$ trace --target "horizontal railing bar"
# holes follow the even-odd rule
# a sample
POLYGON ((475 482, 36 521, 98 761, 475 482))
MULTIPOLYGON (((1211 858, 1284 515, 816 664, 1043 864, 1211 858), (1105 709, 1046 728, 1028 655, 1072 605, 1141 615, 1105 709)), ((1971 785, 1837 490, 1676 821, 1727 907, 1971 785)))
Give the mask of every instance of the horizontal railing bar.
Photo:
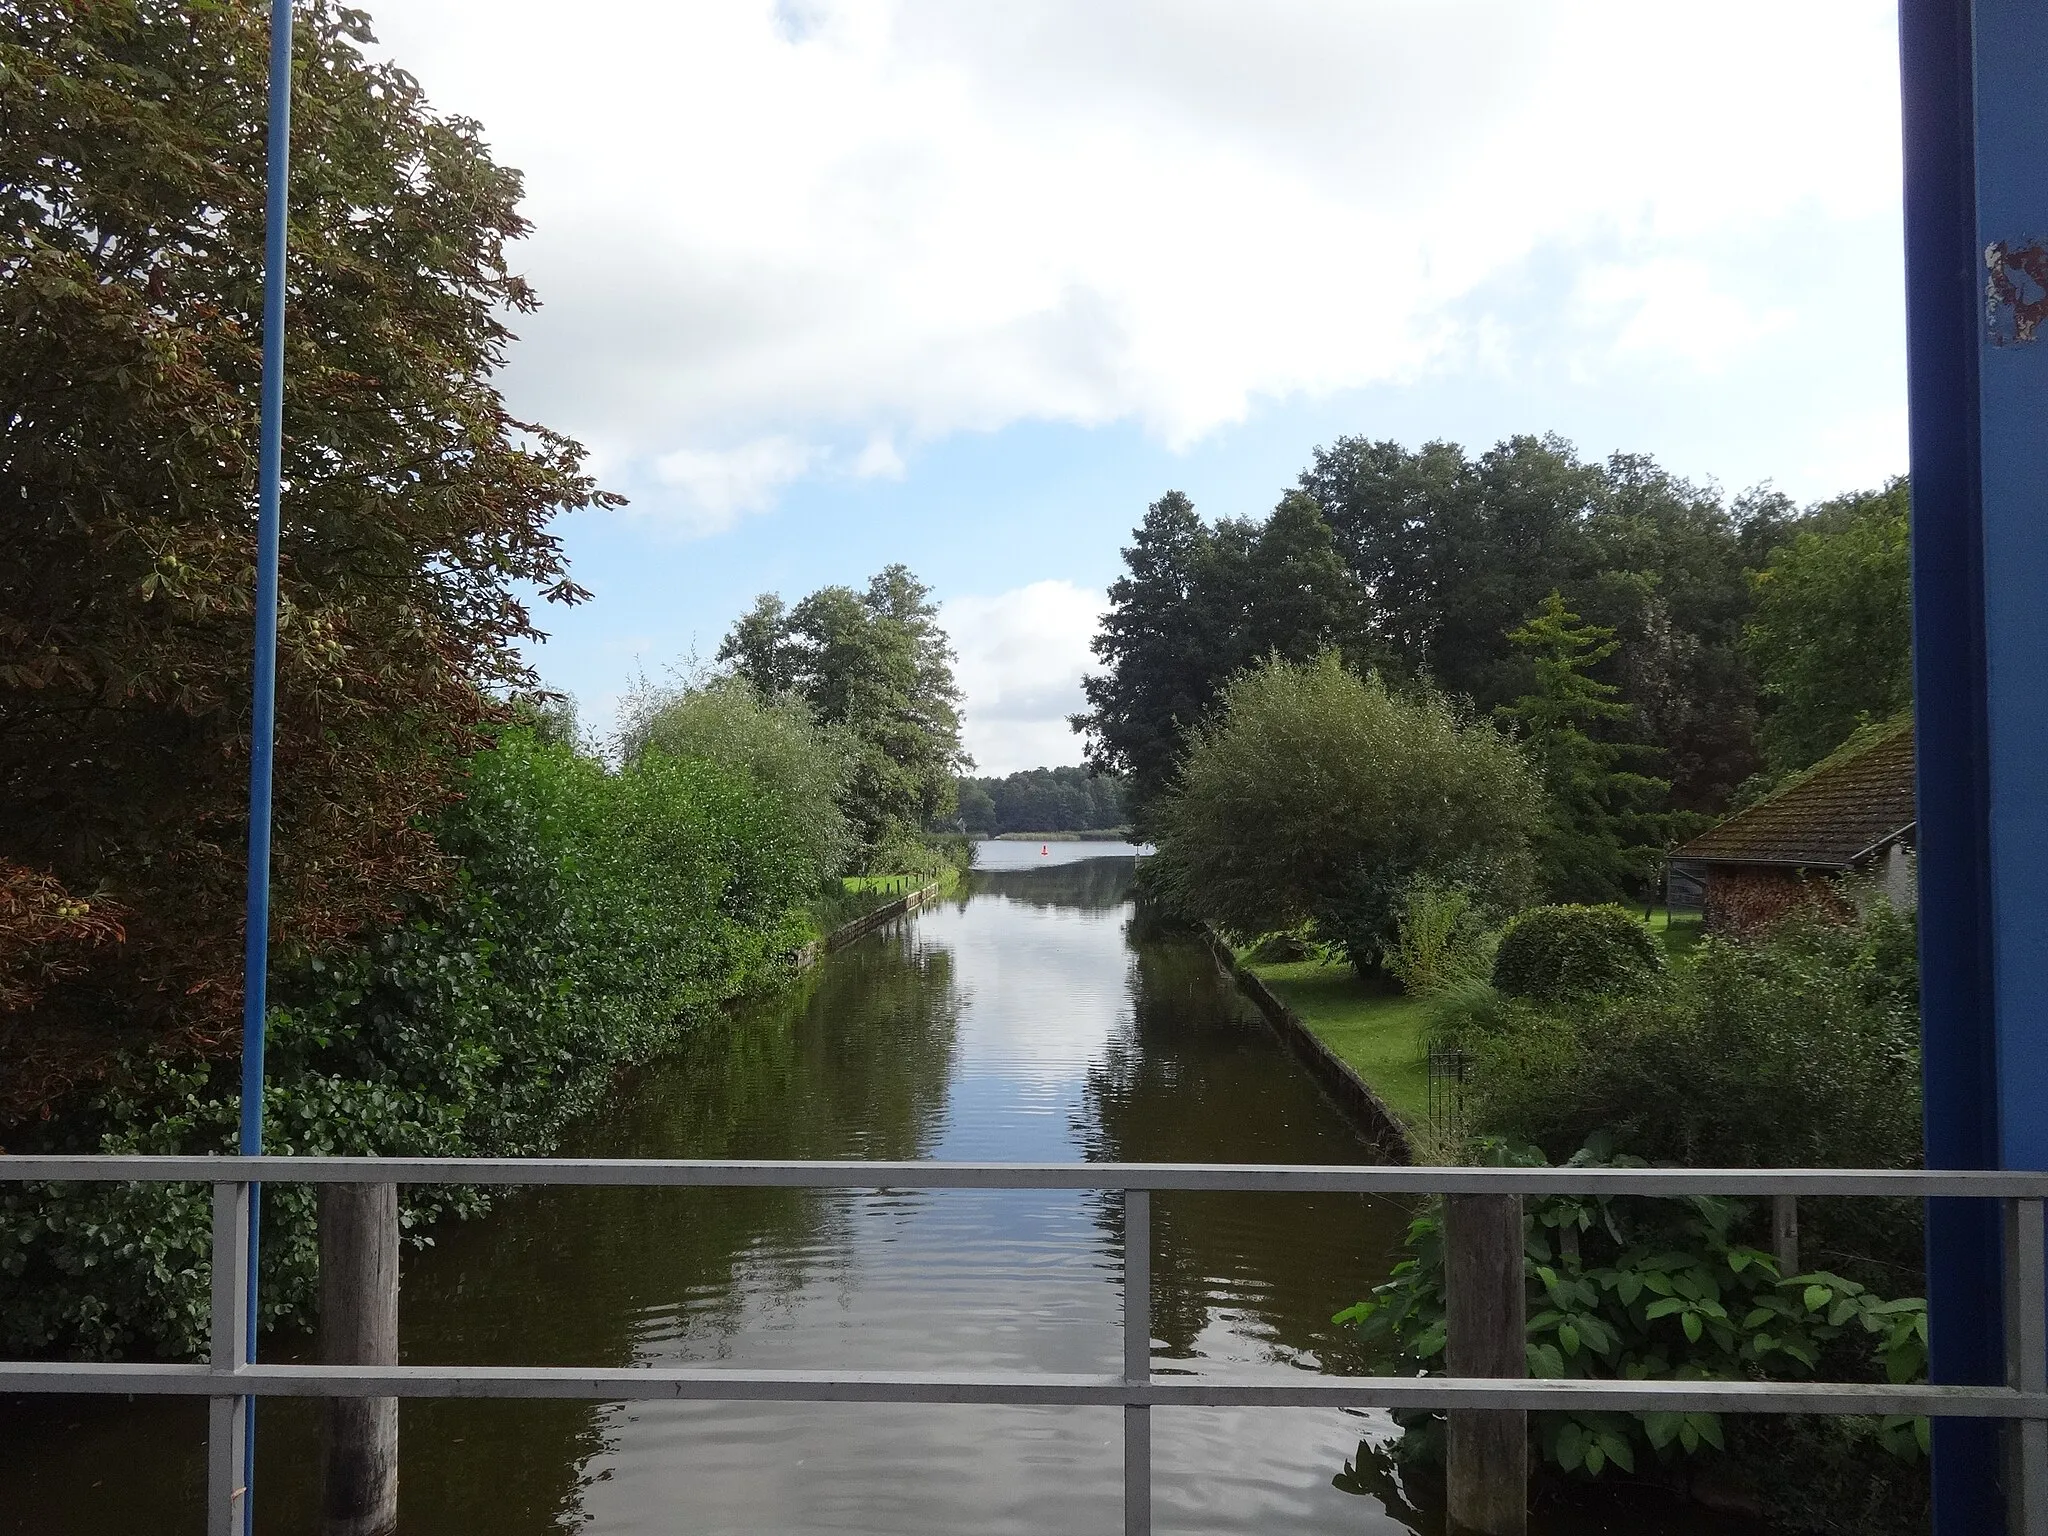
POLYGON ((1144 1406, 1303 1407, 1898 1414, 2048 1420, 2048 1393, 2020 1393, 2004 1387, 1689 1380, 1653 1381, 1300 1376, 1262 1380, 1159 1377, 1135 1382, 1118 1375, 1011 1372, 755 1371, 718 1367, 645 1368, 255 1365, 224 1373, 197 1364, 32 1362, 0 1364, 0 1393, 284 1396, 289 1397, 517 1398, 616 1401, 671 1400, 912 1403, 1059 1406, 1144 1406))
POLYGON ((1905 1170, 1423 1167, 1156 1163, 982 1163, 923 1161, 862 1161, 134 1156, 0 1155, 0 1182, 196 1182, 465 1184, 482 1185, 645 1187, 681 1186, 933 1189, 1121 1189, 1404 1194, 1813 1195, 2003 1198, 2048 1198, 2048 1172, 1905 1170))

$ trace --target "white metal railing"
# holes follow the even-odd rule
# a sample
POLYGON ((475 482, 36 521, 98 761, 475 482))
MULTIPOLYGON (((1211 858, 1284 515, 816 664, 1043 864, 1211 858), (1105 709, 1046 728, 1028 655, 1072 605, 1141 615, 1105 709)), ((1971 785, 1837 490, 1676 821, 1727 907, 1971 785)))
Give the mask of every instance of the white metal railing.
POLYGON ((2048 1536, 2048 1264, 2043 1264, 2048 1174, 2012 1172, 1613 1169, 1075 1163, 79 1156, 0 1155, 0 1182, 182 1182, 214 1186, 211 1348, 207 1363, 0 1362, 0 1392, 156 1394, 209 1397, 208 1532, 221 1536, 242 1531, 244 1416, 253 1397, 542 1398, 595 1401, 682 1400, 1112 1406, 1124 1408, 1125 1533, 1143 1536, 1151 1530, 1150 1410, 1156 1406, 1368 1407, 1434 1410, 1581 1410, 1931 1415, 2013 1421, 2011 1536, 2048 1536), (658 1366, 622 1368, 255 1364, 244 1358, 250 1307, 247 1237, 251 1189, 265 1182, 637 1187, 746 1187, 1101 1190, 1123 1193, 1125 1236, 1123 1359, 1118 1373, 807 1371, 658 1366), (1289 1375, 1266 1380, 1153 1379, 1150 1368, 1150 1193, 1175 1190, 1369 1194, 1878 1196, 2000 1199, 2005 1207, 2006 1384, 1961 1386, 1729 1380, 1646 1381, 1289 1375))

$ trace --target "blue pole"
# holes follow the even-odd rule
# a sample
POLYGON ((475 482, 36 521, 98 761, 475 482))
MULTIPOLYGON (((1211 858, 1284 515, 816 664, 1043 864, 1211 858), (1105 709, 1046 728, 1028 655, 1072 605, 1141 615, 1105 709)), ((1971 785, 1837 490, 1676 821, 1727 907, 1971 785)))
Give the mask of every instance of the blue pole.
MULTIPOLYGON (((269 39, 267 169, 259 455, 259 478, 245 950, 245 996, 239 1132, 239 1154, 252 1157, 262 1151, 264 1066, 278 605, 281 463, 293 12, 291 0, 272 0, 269 39)), ((249 1210, 249 1297, 246 1359, 256 1360, 260 1190, 253 1187, 249 1210)), ((255 1458, 255 1401, 245 1400, 244 1529, 252 1532, 255 1458)))
MULTIPOLYGON (((2048 312, 2048 44, 2048 11, 2035 0, 1901 0, 1901 29, 1913 517, 1912 537, 1926 1149, 1929 1167, 2048 1169, 2048 952, 2048 904, 2037 874, 2048 854, 2048 787, 2039 767, 2048 751, 2048 626, 2041 618, 2048 568, 2048 312)), ((2005 1378, 2001 1227, 1995 1211, 1935 1200, 1927 1213, 1932 1379, 1945 1383, 1997 1383, 2005 1378)), ((1988 1424, 1935 1421, 1935 1528, 1940 1536, 1992 1536, 2006 1527, 1997 1432, 1988 1424)))

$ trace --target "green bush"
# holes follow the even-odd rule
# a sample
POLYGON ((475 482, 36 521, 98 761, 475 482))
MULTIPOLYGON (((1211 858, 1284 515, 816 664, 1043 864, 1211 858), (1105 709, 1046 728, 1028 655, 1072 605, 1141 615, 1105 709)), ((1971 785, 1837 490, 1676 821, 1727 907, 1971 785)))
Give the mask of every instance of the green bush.
POLYGON ((1310 920, 1362 970, 1375 970, 1396 935, 1396 918, 1412 881, 1424 874, 1510 904, 1531 878, 1528 838, 1541 815, 1542 793, 1520 750, 1498 730, 1437 695, 1394 695, 1376 675, 1359 675, 1328 652, 1306 664, 1272 658, 1231 680, 1211 717, 1194 735, 1178 784, 1156 808, 1157 845, 1147 886, 1187 918, 1208 918, 1240 937, 1288 929, 1310 920))
MULTIPOLYGON (((1661 985, 1633 997, 1551 1008, 1516 999, 1459 999, 1459 1042, 1472 1053, 1469 1115, 1474 1126, 1560 1153, 1602 1130, 1654 1161, 1699 1167, 1760 1166, 1912 1167, 1921 1159, 1921 1129, 1917 971, 1912 920, 1881 905, 1856 926, 1796 918, 1757 943, 1733 944, 1709 938, 1661 985)), ((1912 1287, 1922 1261, 1921 1213, 1917 1202, 1864 1199, 1803 1200, 1801 1231, 1806 1250, 1866 1284, 1912 1287)))
MULTIPOLYGON (((1852 1279, 1827 1271, 1781 1276, 1772 1257, 1743 1241, 1745 1228, 1763 1236, 1768 1208, 1705 1197, 1669 1200, 1558 1196, 1528 1202, 1524 1263, 1528 1313, 1527 1364, 1532 1376, 1616 1379, 1883 1379, 1901 1383, 1924 1378, 1928 1330, 1926 1305, 1918 1296, 1886 1301, 1852 1279)), ((1724 1450, 1723 1424, 1716 1413, 1568 1412, 1533 1414, 1531 1423, 1544 1461, 1571 1477, 1598 1477, 1609 1465, 1629 1474, 1724 1450)), ((1428 1213, 1411 1224, 1405 1257, 1371 1297, 1336 1316, 1370 1335, 1389 1338, 1410 1366, 1441 1370, 1445 1340, 1444 1259, 1440 1217, 1428 1213)), ((1894 1458, 1915 1463, 1927 1449, 1928 1422, 1901 1417, 1880 1424, 1878 1441, 1894 1458)), ((1431 1460, 1437 1451, 1435 1415, 1396 1415, 1411 1433, 1406 1455, 1431 1460)), ((1612 1156, 1603 1137, 1573 1156, 1571 1166, 1644 1166, 1639 1159, 1612 1156)), ((1492 1160, 1540 1166, 1541 1155, 1488 1147, 1492 1160)))
MULTIPOLYGON (((566 745, 514 730, 477 758, 439 837, 460 862, 452 888, 353 951, 282 971, 268 1028, 266 1149, 289 1154, 516 1156, 549 1152, 568 1122, 601 1104, 618 1066, 654 1054, 720 1001, 781 972, 781 957, 805 937, 801 905, 813 888, 810 832, 747 776, 706 761, 649 752, 615 773, 566 745)), ((191 1186, 40 1186, 0 1192, 0 1348, 12 1354, 57 1348, 98 1356, 140 1351, 192 1356, 206 1335, 208 1191, 191 1186)), ((231 1151, 238 1109, 236 1064, 138 1062, 126 1079, 39 1127, 9 1150, 163 1153, 231 1151)), ((310 1190, 266 1187, 260 1310, 266 1325, 306 1315, 318 1271, 310 1190)), ((404 1216, 417 1241, 435 1215, 481 1208, 473 1190, 408 1190, 404 1216)))
POLYGON ((1488 936, 1472 894, 1460 886, 1443 884, 1424 875, 1410 884, 1396 920, 1396 939, 1383 950, 1383 965, 1412 997, 1434 997, 1481 969, 1488 936))
POLYGON ((1662 956, 1651 934, 1632 912, 1618 906, 1557 905, 1533 908, 1517 915, 1504 929, 1494 961, 1493 984, 1504 995, 1548 1003, 1562 1003, 1608 995, 1624 995, 1640 991, 1662 968, 1662 956))
POLYGON ((1579 1008, 1548 1010, 1524 1004, 1501 1010, 1495 1032, 1474 1034, 1477 1123, 1496 1133, 1559 1151, 1602 1129, 1655 1161, 1701 1166, 1914 1167, 1920 1155, 1918 990, 1911 920, 1881 905, 1856 926, 1799 918, 1758 943, 1734 944, 1709 938, 1660 988, 1579 1008))
POLYGON ((615 741, 623 761, 637 762, 653 751, 681 759, 703 759, 748 776, 761 793, 774 799, 803 835, 817 881, 840 874, 854 846, 853 834, 838 803, 851 773, 856 744, 845 728, 819 725, 806 701, 792 692, 766 697, 742 677, 722 677, 675 687, 658 687, 643 681, 622 701, 622 726, 615 741))

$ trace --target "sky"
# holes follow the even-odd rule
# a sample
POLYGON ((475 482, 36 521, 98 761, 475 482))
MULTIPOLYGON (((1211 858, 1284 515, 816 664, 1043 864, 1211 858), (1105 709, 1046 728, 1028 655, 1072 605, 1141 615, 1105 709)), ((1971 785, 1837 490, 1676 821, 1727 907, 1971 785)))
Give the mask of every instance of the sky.
POLYGON ((558 525, 590 604, 542 612, 538 668, 602 734, 631 680, 711 657, 730 622, 763 590, 796 597, 903 561, 934 588, 958 653, 967 745, 984 773, 1079 760, 1067 723, 1120 551, 1150 500, 1179 488, 1209 517, 1267 512, 1321 445, 1347 434, 1483 448, 1514 432, 1559 432, 1589 457, 1636 451, 1731 494, 1765 481, 1803 501, 1877 484, 1905 468, 1904 317, 1895 10, 1886 0, 1650 5, 1631 0, 608 0, 370 0, 381 48, 420 79, 437 111, 479 119, 495 158, 524 172, 532 231, 514 258, 541 296, 500 382, 513 412, 576 436, 625 510, 578 513, 558 525))

